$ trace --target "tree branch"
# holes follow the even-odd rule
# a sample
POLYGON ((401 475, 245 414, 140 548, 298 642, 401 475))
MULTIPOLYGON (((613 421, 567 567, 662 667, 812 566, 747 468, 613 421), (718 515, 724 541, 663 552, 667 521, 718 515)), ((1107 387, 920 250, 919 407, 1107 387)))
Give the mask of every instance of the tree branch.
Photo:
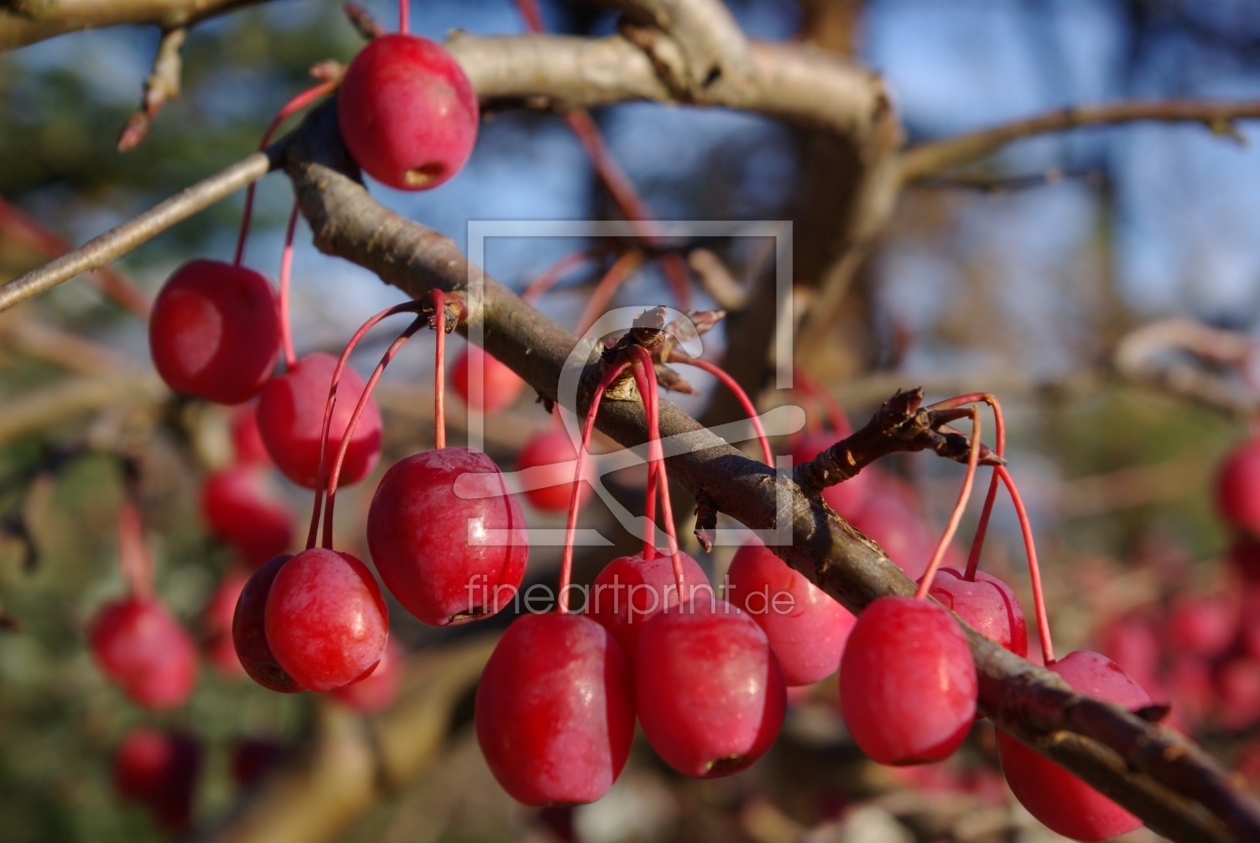
POLYGON ((109 0, 0 0, 0 53, 70 32, 129 24, 158 26, 164 30, 188 27, 198 22, 263 0, 109 0))
MULTIPOLYGON (((673 42, 672 49, 680 53, 681 65, 669 76, 681 83, 675 90, 680 97, 690 99, 711 86, 723 84, 739 84, 751 71, 747 40, 728 9, 720 0, 609 0, 610 4, 622 10, 630 21, 652 27, 664 34, 673 42)), ((642 39, 631 36, 658 66, 673 64, 670 48, 649 36, 642 39)))
POLYGON ((132 114, 122 130, 117 146, 119 152, 127 151, 135 147, 149 135, 153 121, 160 110, 168 101, 179 96, 181 90, 182 60, 180 51, 186 39, 188 30, 183 26, 163 32, 154 61, 152 71, 145 81, 140 109, 132 114))
POLYGON ((901 154, 900 171, 902 185, 922 181, 950 169, 982 160, 1010 143, 1037 135, 1089 126, 1110 125, 1141 121, 1182 122, 1200 123, 1216 134, 1238 139, 1234 121, 1260 118, 1260 102, 1224 102, 1181 100, 1121 102, 1089 106, 1070 107, 988 129, 921 144, 901 154))
MULTIPOLYGON (((1155 831, 1185 843, 1260 840, 1260 805, 1230 785, 1224 773, 1201 750, 1177 734, 1112 705, 1080 697, 1054 676, 966 629, 981 683, 981 709, 1004 729, 1060 763, 1147 821, 1155 831)), ((285 165, 320 249, 364 266, 416 298, 435 288, 464 291, 472 278, 484 284, 483 302, 469 317, 482 323, 484 347, 551 400, 569 400, 558 394, 559 378, 577 339, 468 262, 449 239, 378 205, 349 173, 357 172, 340 142, 332 103, 315 111, 296 134, 285 165)), ((736 451, 665 400, 660 403, 660 434, 683 444, 685 450, 669 459, 671 474, 699 499, 754 529, 773 528, 783 493, 793 542, 774 551, 852 611, 859 611, 877 596, 913 594, 914 584, 870 541, 816 498, 807 497, 794 483, 778 484, 772 470, 736 451)), ((646 440, 646 424, 639 402, 610 400, 603 405, 596 425, 626 447, 646 440)), ((589 360, 573 411, 583 413, 600 366, 589 360)))

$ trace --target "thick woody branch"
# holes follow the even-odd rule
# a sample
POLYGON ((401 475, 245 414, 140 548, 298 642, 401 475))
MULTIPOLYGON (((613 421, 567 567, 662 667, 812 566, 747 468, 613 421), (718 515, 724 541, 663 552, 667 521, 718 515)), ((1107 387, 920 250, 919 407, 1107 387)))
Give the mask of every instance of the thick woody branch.
POLYGON ((0 52, 13 49, 70 32, 129 24, 157 26, 167 31, 190 26, 198 22, 263 0, 109 0, 0 0, 0 52))
POLYGON ((669 50, 678 50, 682 65, 673 76, 683 83, 679 94, 693 97, 703 90, 729 81, 736 84, 751 71, 747 40, 725 4, 719 0, 606 0, 625 13, 628 21, 652 27, 668 36, 673 45, 665 46, 648 36, 641 41, 635 34, 631 35, 658 65, 673 63, 669 50))
MULTIPOLYGON (((1146 820, 1156 832, 1184 842, 1260 840, 1260 805, 1230 785, 1223 772, 1197 747, 1176 734, 1117 707, 1075 695, 1056 675, 1030 664, 968 629, 967 633, 981 682, 981 709, 1002 728, 1035 747, 1146 820)), ((379 205, 348 172, 355 172, 339 140, 333 108, 329 104, 310 116, 294 138, 286 166, 320 249, 364 266, 416 298, 434 289, 465 290, 472 279, 481 282, 484 294, 468 320, 482 323, 484 348, 511 367, 542 395, 582 414, 600 366, 589 356, 577 397, 559 394, 558 382, 577 339, 468 262, 450 240, 379 205)), ((774 547, 775 552, 851 610, 858 611, 878 596, 913 594, 914 585, 871 541, 790 480, 777 482, 773 470, 744 456, 664 400, 660 406, 660 433, 671 441, 670 473, 702 502, 755 529, 768 529, 788 519, 792 543, 774 547)), ((603 405, 596 425, 623 445, 634 446, 646 441, 646 423, 639 402, 610 400, 603 405)))
POLYGON ((903 184, 918 182, 954 168, 982 160, 1013 142, 1038 135, 1084 127, 1146 121, 1200 123, 1216 134, 1238 139, 1234 121, 1260 118, 1260 102, 1220 102, 1181 100, 1122 102, 1101 105, 1069 107, 989 129, 922 144, 903 153, 901 157, 901 179, 903 184))

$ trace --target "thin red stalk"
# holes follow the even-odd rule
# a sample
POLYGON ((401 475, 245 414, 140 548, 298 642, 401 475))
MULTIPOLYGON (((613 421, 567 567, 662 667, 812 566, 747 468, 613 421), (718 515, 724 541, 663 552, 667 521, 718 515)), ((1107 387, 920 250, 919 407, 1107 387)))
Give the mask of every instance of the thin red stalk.
MULTIPOLYGON (((259 145, 260 150, 265 149, 275 133, 285 120, 320 97, 332 92, 336 89, 338 82, 334 79, 315 86, 299 94, 283 106, 265 131, 259 145)), ((247 189, 244 210, 233 263, 238 266, 243 262, 246 241, 252 216, 252 210, 256 183, 251 183, 247 189)))
POLYGON ((127 582, 132 594, 142 599, 149 599, 154 591, 153 561, 144 542, 142 521, 139 508, 128 493, 123 499, 118 513, 118 529, 120 568, 123 579, 127 582))
POLYGON ((1006 485, 1019 520, 1028 559, 1036 619, 1044 658, 1045 666, 1053 664, 1055 659, 1043 594, 1040 574, 1032 528, 1023 503, 1016 486, 1005 466, 997 466, 994 471, 1006 485))
POLYGON ((978 408, 971 407, 972 436, 967 467, 960 493, 945 529, 936 547, 928 567, 920 581, 914 597, 924 599, 931 587, 934 577, 957 530, 971 495, 979 459, 981 434, 981 422, 978 408))
POLYGON ((300 205, 295 201, 286 231, 279 278, 279 298, 282 346, 287 368, 292 368, 297 360, 293 345, 290 318, 290 284, 293 256, 293 246, 296 227, 300 211, 300 205))
POLYGON ((719 366, 705 359, 685 357, 676 353, 671 355, 670 362, 681 363, 699 368, 715 376, 734 394, 749 417, 756 433, 763 453, 763 458, 767 465, 774 466, 773 454, 758 413, 750 398, 734 378, 719 366))
POLYGON ((677 537, 674 527, 667 475, 660 438, 658 407, 659 394, 653 360, 646 350, 638 346, 632 346, 629 352, 639 360, 640 366, 636 371, 636 382, 640 383, 640 371, 646 382, 646 390, 640 385, 640 390, 648 425, 649 453, 658 466, 657 485, 660 496, 661 515, 667 539, 667 546, 671 556, 680 602, 684 599, 685 580, 677 537))
MULTIPOLYGON (((74 246, 71 242, 15 206, 0 198, 0 230, 49 258, 57 258, 73 250, 74 246)), ((148 319, 152 304, 147 294, 118 272, 108 267, 100 267, 90 274, 93 283, 101 293, 122 307, 143 319, 148 319)))
POLYGON ((526 25, 527 30, 532 34, 539 34, 545 32, 545 26, 538 6, 536 0, 517 0, 517 5, 526 25))
POLYGON ((584 250, 564 256, 545 270, 532 282, 528 285, 521 295, 522 299, 532 304, 548 291, 562 278, 573 269, 591 259, 591 254, 584 250))
MULTIPOLYGON (((655 519, 657 498, 659 494, 659 480, 661 464, 652 458, 650 445, 647 465, 647 480, 645 489, 644 526, 644 544, 643 559, 648 560, 654 559, 657 554, 655 543, 656 533, 655 519)), ((645 403, 645 415, 656 418, 659 410, 658 396, 649 392, 644 376, 636 369, 635 373, 636 383, 640 390, 640 394, 645 403)))
MULTIPOLYGON (((988 491, 969 553, 968 561, 963 579, 974 581, 978 566, 980 555, 998 490, 999 482, 996 468, 992 473, 988 491)), ((985 402, 992 408, 995 418, 996 440, 996 453, 1000 456, 1004 456, 1005 444, 1005 425, 1001 407, 995 396, 987 393, 974 393, 963 397, 985 402)))
POLYGON ((328 478, 326 494, 326 512, 324 517, 322 546, 327 549, 332 549, 335 498, 341 469, 354 431, 371 397, 372 392, 388 364, 409 338, 415 334, 426 321, 423 316, 418 316, 389 346, 367 382, 350 419, 328 478))
POLYGON ((409 0, 399 0, 399 32, 405 34, 409 34, 409 0))
POLYGON ((444 413, 445 351, 445 298, 442 290, 434 289, 433 294, 433 301, 435 312, 436 339, 435 344, 435 384, 434 388, 435 418, 435 448, 440 450, 446 447, 446 435, 444 413))
POLYGON ((621 255, 608 270, 597 284, 579 321, 577 332, 582 337, 603 312, 618 288, 643 261, 643 253, 636 249, 632 249, 621 255))
POLYGON ((624 370, 629 363, 622 362, 613 366, 606 372, 596 388, 585 421, 575 461, 575 479, 572 487, 566 523, 566 532, 562 555, 559 588, 558 611, 562 614, 569 613, 568 587, 571 580, 571 573, 574 550, 573 546, 580 501, 580 485, 583 480, 585 460, 599 407, 606 389, 624 370))
POLYGON ((816 383, 798 366, 794 372, 794 376, 799 385, 800 389, 823 405, 828 415, 829 420, 838 438, 849 436, 853 431, 847 416, 831 394, 816 383))
POLYGON ((341 374, 351 352, 367 331, 389 316, 404 312, 415 312, 418 306, 416 302, 408 302, 383 310, 366 321, 352 337, 343 351, 334 369, 322 423, 316 486, 311 519, 308 534, 307 549, 314 547, 317 538, 323 500, 323 491, 325 479, 325 460, 330 434, 331 420, 336 401, 336 394, 341 374))

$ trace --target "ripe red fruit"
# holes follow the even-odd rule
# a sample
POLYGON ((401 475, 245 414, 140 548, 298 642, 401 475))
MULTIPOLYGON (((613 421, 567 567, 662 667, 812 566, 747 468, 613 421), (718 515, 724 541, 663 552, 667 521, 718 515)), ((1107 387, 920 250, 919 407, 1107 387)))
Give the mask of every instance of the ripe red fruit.
MULTIPOLYGON (((517 458, 517 471, 530 471, 522 480, 526 485, 521 492, 530 504, 541 510, 549 512, 564 512, 568 509, 572 492, 576 450, 566 430, 552 429, 535 435, 520 452, 517 458)), ((590 497, 593 489, 584 481, 580 484, 579 505, 590 497)))
POLYGON ((235 461, 238 464, 270 464, 271 460, 263 443, 257 422, 256 403, 251 403, 235 409, 230 422, 230 432, 233 445, 235 461))
POLYGON ((1234 657, 1219 665, 1215 672, 1215 683, 1218 709, 1216 716, 1221 726, 1229 730, 1240 730, 1260 721, 1260 661, 1242 657, 1234 657))
MULTIPOLYGON (((870 495, 874 493, 876 484, 875 469, 868 468, 841 483, 825 488, 822 493, 823 500, 838 513, 847 519, 857 513, 870 495)), ((823 451, 831 447, 840 438, 834 433, 806 433, 795 441, 791 449, 791 456, 794 465, 810 461, 823 451)))
POLYGON ((442 46, 421 37, 395 33, 374 38, 352 61, 343 76, 337 99, 339 125, 344 142, 359 165, 374 178, 401 191, 435 188, 455 175, 467 161, 476 139, 479 117, 478 99, 461 67, 442 46))
POLYGON ((1028 648, 1026 623, 1016 595, 1002 580, 980 571, 976 572, 974 581, 965 580, 963 571, 950 567, 939 568, 928 593, 983 635, 1019 656, 1026 657, 1028 648))
POLYGON ((938 761, 951 755, 965 738, 974 719, 978 689, 977 676, 965 635, 948 611, 929 601, 903 597, 881 597, 870 603, 858 617, 840 665, 841 713, 857 745, 878 763, 899 765, 938 761))
POLYGON ((475 723, 479 745, 496 779, 513 798, 530 806, 595 802, 612 786, 626 764, 634 730, 630 669, 614 638, 604 627, 581 615, 549 613, 519 617, 508 629, 496 647, 482 675, 476 696, 475 723))
POLYGON ((145 708, 156 710, 176 707, 184 703, 193 691, 197 676, 197 654, 194 640, 164 605, 155 599, 132 596, 105 606, 92 621, 89 631, 90 646, 99 666, 108 678, 119 686, 133 702, 145 708))
POLYGON ((783 671, 786 684, 792 686, 813 684, 830 675, 838 669, 845 646, 856 618, 842 606, 777 557, 757 539, 742 546, 735 554, 728 571, 723 597, 752 616, 765 632, 783 671))
POLYGON ((334 698, 357 711, 366 714, 378 713, 390 707, 398 696, 402 682, 406 653, 392 636, 388 641, 380 661, 372 672, 363 679, 335 689, 330 692, 334 698))
POLYGON ((293 515, 271 483, 268 469, 254 465, 237 465, 211 473, 203 485, 201 502, 202 514, 211 533, 237 550, 248 565, 257 567, 273 557, 288 550, 292 543, 293 515))
POLYGON ((925 530, 918 512, 908 503, 904 496, 896 491, 881 489, 868 497, 863 505, 849 519, 851 523, 879 545, 887 554, 911 579, 918 580, 926 570, 935 544, 925 530))
POLYGON ((1226 594, 1182 597, 1171 606, 1168 628, 1170 642, 1182 651, 1210 659, 1225 653, 1233 643, 1239 631, 1241 602, 1226 594))
POLYGON ((680 773, 697 778, 721 777, 749 766, 768 750, 778 734, 786 709, 786 691, 780 667, 764 632, 750 616, 725 601, 700 597, 655 615, 643 627, 635 660, 635 694, 637 712, 646 737, 663 760, 680 773))
POLYGON ((496 464, 486 454, 466 448, 442 448, 416 454, 394 464, 380 481, 368 514, 367 535, 373 561, 387 588, 409 612, 429 625, 440 626, 471 620, 497 612, 511 603, 523 577, 528 554, 520 505, 509 491, 496 464))
POLYGON ((1134 613, 1122 616, 1110 623, 1100 636, 1102 653, 1112 660, 1142 687, 1152 687, 1160 671, 1160 665, 1163 649, 1155 619, 1143 614, 1134 613))
MULTIPOLYGON (((302 358, 286 373, 270 380, 262 389, 257 410, 258 426, 267 451, 283 474, 296 484, 312 490, 317 486, 325 408, 337 359, 325 353, 312 353, 302 358)), ((343 486, 360 481, 372 471, 380 455, 382 420, 375 401, 370 398, 350 440, 338 483, 343 486)), ((355 407, 363 392, 364 383, 357 373, 347 366, 342 372, 336 394, 337 398, 330 425, 325 469, 330 470, 355 407)))
MULTIPOLYGON (((1014 794, 1030 813, 1053 831, 1076 840, 1089 842, 1106 840, 1137 828, 1141 821, 1061 767, 999 730, 997 736, 1002 769, 1014 794)), ((1132 709, 1151 704, 1150 696, 1113 662, 1098 653, 1077 650, 1047 668, 1060 675, 1076 691, 1132 709)))
POLYGON ((267 643, 279 664, 301 687, 320 692, 345 685, 370 675, 384 653, 388 632, 387 608, 375 579, 364 564, 349 554, 321 548, 310 548, 292 557, 278 569, 267 596, 264 623, 267 643))
POLYGON ((115 752, 113 763, 114 788, 125 798, 141 803, 152 811, 159 825, 168 833, 174 834, 186 831, 190 824, 195 783, 200 770, 201 752, 199 743, 189 735, 164 733, 150 728, 140 727, 129 731, 115 752))
POLYGON ((232 635, 232 626, 235 609, 248 578, 245 574, 232 571, 225 575, 201 614, 200 623, 203 635, 202 646, 208 661, 225 677, 238 678, 246 674, 235 651, 232 635))
POLYGON ((280 351, 280 331, 278 307, 275 295, 265 276, 247 268, 209 260, 195 260, 181 266, 171 275, 154 302, 149 325, 150 352, 156 368, 165 383, 175 392, 225 404, 238 404, 254 396, 273 371, 280 351))
POLYGON ((1241 444, 1227 456, 1221 466, 1216 483, 1216 502, 1221 517, 1232 526, 1250 535, 1260 536, 1260 436, 1254 436, 1241 444))
POLYGON ((232 636, 236 653, 243 668, 254 681, 266 688, 283 693, 296 693, 305 689, 280 666, 267 640, 265 629, 265 618, 267 601, 273 583, 282 566, 292 558, 286 554, 274 558, 254 572, 240 594, 233 617, 232 636))
POLYGON ((620 557, 607 564, 594 580, 588 613, 590 617, 608 629, 617 640, 628 660, 633 664, 640 635, 647 621, 661 611, 674 607, 685 600, 714 596, 707 577, 696 561, 687 554, 680 552, 683 570, 684 592, 680 597, 671 556, 657 555, 647 561, 640 555, 620 557))
POLYGON ((469 345, 458 357, 452 367, 450 381, 452 387, 469 408, 493 413, 512 405, 524 389, 525 382, 507 366, 477 346, 469 345), (473 395, 470 371, 482 371, 482 390, 480 395, 473 395))

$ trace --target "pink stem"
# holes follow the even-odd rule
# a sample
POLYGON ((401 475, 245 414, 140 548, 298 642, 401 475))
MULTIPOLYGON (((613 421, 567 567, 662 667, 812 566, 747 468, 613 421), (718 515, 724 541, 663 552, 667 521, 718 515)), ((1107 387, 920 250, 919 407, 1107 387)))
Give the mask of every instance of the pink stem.
POLYGON ((971 494, 977 469, 980 450, 981 426, 979 411, 974 406, 971 410, 973 430, 966 473, 960 493, 945 529, 936 547, 928 567, 920 581, 915 596, 918 600, 925 598, 932 585, 936 573, 947 549, 957 531, 971 494))
MULTIPOLYGON (((989 487, 969 553, 964 579, 974 581, 978 566, 980 555, 998 490, 999 483, 998 474, 994 469, 989 487)), ((995 396, 987 393, 974 393, 969 396, 961 396, 990 404, 994 414, 996 433, 996 451, 999 456, 1004 456, 1005 444, 1005 425, 1001 407, 995 396)))
POLYGON ((558 607, 560 614, 569 614, 568 586, 571 580, 571 573, 574 550, 573 545, 580 502, 580 485, 583 481, 585 460, 598 409, 607 388, 624 370, 629 363, 621 362, 608 370, 596 387, 584 424, 582 437, 575 460, 575 479, 572 487, 566 525, 565 543, 562 552, 558 607))
POLYGON ((294 350, 291 330, 289 302, 290 298, 290 284, 293 255, 293 245, 296 226, 300 211, 300 205, 295 201, 286 232, 279 279, 279 296, 282 344, 287 369, 291 369, 296 363, 297 358, 294 350))
MULTIPOLYGON (((657 554, 655 543, 656 533, 656 504, 659 491, 659 476, 662 465, 652 458, 649 445, 647 480, 645 489, 644 528, 644 547, 643 556, 644 560, 654 559, 657 554)), ((652 394, 647 389, 647 383, 642 373, 635 369, 636 384, 645 403, 645 416, 656 417, 658 412, 658 396, 652 394)))
POLYGON ((600 280, 592 294, 578 322, 578 335, 583 336, 600 316, 619 287, 641 263, 643 259, 642 253, 636 249, 631 249, 619 257, 600 280))
POLYGON ((797 367, 794 371, 794 377, 799 384, 802 391, 822 404, 826 410, 833 429, 838 438, 849 436, 852 432, 852 427, 846 415, 829 391, 822 388, 807 375, 801 368, 797 367))
POLYGON ((1033 533, 1024 505, 1015 484, 1005 466, 997 466, 994 471, 1006 485, 1019 520, 1028 559, 1036 619, 1044 658, 1045 665, 1049 666, 1055 662, 1053 647, 1051 639, 1033 533))
POLYGON ((434 389, 435 417, 435 448, 440 450, 446 447, 446 434, 444 416, 445 342, 445 299, 443 291, 435 289, 433 293, 433 301, 435 312, 436 339, 435 344, 435 385, 434 389))
POLYGON ((132 593, 142 599, 149 599, 154 593, 154 580, 153 561, 144 542, 142 520, 139 509, 132 497, 126 493, 120 506, 118 517, 118 526, 120 570, 132 593))
POLYGON ((591 259, 591 254, 586 251, 579 251, 563 257, 549 267, 527 286, 521 295, 522 299, 533 304, 562 278, 573 269, 591 259))
POLYGON ((758 413, 749 397, 736 380, 718 365, 701 358, 684 357, 675 353, 669 361, 697 367, 715 376, 734 394, 749 417, 759 440, 763 454, 763 458, 767 465, 773 466, 773 454, 758 413))
POLYGON ((517 5, 526 25, 528 31, 533 34, 539 34, 545 32, 545 27, 538 4, 535 0, 517 0, 517 5))
POLYGON ((405 34, 409 34, 409 0, 400 0, 399 5, 399 32, 405 34))
POLYGON ((631 346, 629 351, 640 362, 640 369, 636 369, 636 383, 641 375, 646 381, 646 390, 640 385, 640 391, 648 424, 649 450, 652 459, 658 464, 657 483, 660 496, 661 514, 672 560, 680 603, 684 600, 685 581, 678 542, 673 521, 667 474, 660 439, 658 407, 658 389, 653 360, 646 350, 638 346, 631 346))
POLYGON ((365 410, 374 389, 388 364, 409 338, 414 335, 425 322, 425 318, 421 316, 416 318, 390 345, 367 382, 349 421, 328 479, 326 496, 327 501, 323 527, 323 547, 332 550, 333 528, 335 497, 341 469, 354 431, 361 416, 365 410))

